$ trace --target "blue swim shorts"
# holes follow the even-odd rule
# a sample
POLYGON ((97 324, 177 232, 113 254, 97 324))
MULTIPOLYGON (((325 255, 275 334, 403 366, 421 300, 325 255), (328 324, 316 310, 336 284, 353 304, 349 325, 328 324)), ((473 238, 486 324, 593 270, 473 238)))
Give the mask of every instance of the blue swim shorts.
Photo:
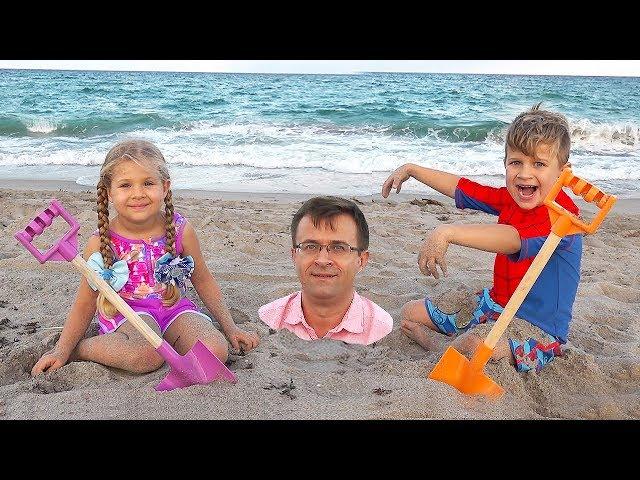
MULTIPOLYGON (((494 323, 504 309, 490 298, 488 287, 476 293, 476 307, 473 312, 471 318, 467 319, 458 318, 458 312, 450 313, 443 312, 434 305, 431 300, 425 297, 425 306, 432 321, 442 333, 451 336, 465 332, 481 324, 494 323)), ((521 341, 510 338, 508 340, 518 371, 526 371, 534 369, 538 372, 555 357, 562 355, 562 345, 559 339, 538 329, 540 333, 537 339, 529 337, 526 341, 521 341)))

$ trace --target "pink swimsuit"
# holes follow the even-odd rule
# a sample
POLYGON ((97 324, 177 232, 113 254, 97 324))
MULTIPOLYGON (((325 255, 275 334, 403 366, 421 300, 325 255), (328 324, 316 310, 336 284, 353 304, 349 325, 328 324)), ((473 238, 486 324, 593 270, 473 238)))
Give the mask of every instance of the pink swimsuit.
MULTIPOLYGON (((129 270, 129 279, 118 293, 138 314, 151 316, 155 320, 163 334, 174 320, 181 314, 185 312, 193 312, 210 319, 200 312, 197 306, 186 297, 181 298, 177 303, 170 307, 163 307, 162 302, 162 296, 167 284, 156 282, 154 275, 154 271, 157 260, 165 254, 166 236, 147 240, 128 239, 110 230, 112 248, 116 260, 126 260, 129 270)), ((100 334, 111 333, 127 320, 122 314, 118 313, 112 318, 107 318, 99 314, 100 334)), ((178 254, 182 254, 182 236, 186 219, 176 212, 175 217, 176 235, 175 247, 178 254)), ((94 235, 99 235, 97 230, 94 235)))

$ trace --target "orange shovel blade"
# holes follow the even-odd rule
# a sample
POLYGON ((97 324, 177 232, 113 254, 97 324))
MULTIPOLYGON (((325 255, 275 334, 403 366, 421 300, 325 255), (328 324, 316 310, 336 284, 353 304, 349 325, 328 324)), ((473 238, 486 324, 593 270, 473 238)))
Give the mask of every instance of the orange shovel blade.
POLYGON ((467 394, 481 394, 493 397, 499 397, 504 393, 504 389, 483 373, 482 368, 475 368, 469 360, 452 347, 448 347, 444 354, 428 376, 428 378, 446 383, 452 386, 461 392, 467 394))

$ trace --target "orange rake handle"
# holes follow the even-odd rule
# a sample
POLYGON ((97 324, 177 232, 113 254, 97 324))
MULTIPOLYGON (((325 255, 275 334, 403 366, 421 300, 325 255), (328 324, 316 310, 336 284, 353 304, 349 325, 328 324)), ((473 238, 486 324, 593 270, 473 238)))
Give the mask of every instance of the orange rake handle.
POLYGON ((602 222, 617 200, 616 196, 606 194, 592 184, 578 177, 573 174, 571 168, 567 167, 562 172, 555 184, 545 198, 544 203, 548 208, 553 232, 560 237, 577 233, 588 234, 593 234, 602 222), (588 224, 583 221, 561 206, 555 201, 558 194, 563 187, 567 187, 571 188, 574 194, 582 196, 584 200, 590 203, 594 203, 600 210, 594 219, 588 224), (568 225, 564 222, 557 221, 560 216, 568 217, 571 223, 568 225))

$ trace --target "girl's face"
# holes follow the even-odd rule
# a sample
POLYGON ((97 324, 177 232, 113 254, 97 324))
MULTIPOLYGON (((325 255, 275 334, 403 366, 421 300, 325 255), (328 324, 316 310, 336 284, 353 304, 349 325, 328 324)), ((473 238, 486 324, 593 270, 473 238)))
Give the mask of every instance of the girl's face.
POLYGON ((163 207, 165 197, 170 187, 170 180, 162 181, 157 171, 150 171, 131 160, 123 160, 114 167, 113 175, 110 188, 108 190, 108 196, 118 214, 134 223, 143 223, 159 213, 163 207))

